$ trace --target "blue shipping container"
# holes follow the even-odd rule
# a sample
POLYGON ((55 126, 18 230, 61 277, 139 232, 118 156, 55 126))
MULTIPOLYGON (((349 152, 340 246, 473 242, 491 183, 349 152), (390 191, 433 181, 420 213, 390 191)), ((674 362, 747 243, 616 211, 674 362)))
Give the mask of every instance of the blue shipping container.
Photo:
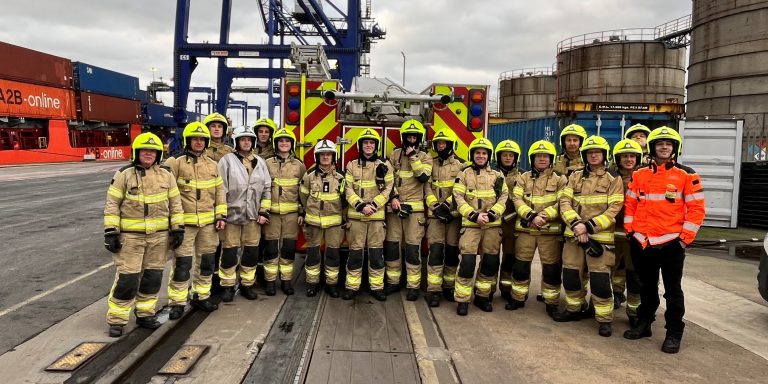
POLYGON ((146 103, 145 124, 155 126, 176 127, 173 116, 173 109, 174 108, 158 104, 146 103))
POLYGON ((572 123, 578 124, 584 127, 590 135, 597 135, 599 125, 599 135, 605 138, 612 146, 620 140, 624 131, 634 124, 641 123, 652 129, 664 125, 677 128, 677 121, 666 114, 640 113, 605 113, 583 112, 575 114, 575 118, 570 117, 550 116, 491 125, 488 129, 488 136, 495 144, 503 140, 511 139, 519 144, 523 153, 519 162, 519 167, 523 170, 528 170, 530 166, 527 156, 528 149, 533 142, 544 139, 554 143, 561 153, 559 137, 562 128, 572 123))
POLYGON ((75 89, 105 95, 127 99, 139 100, 139 79, 128 75, 80 62, 73 62, 73 75, 75 82, 75 89))

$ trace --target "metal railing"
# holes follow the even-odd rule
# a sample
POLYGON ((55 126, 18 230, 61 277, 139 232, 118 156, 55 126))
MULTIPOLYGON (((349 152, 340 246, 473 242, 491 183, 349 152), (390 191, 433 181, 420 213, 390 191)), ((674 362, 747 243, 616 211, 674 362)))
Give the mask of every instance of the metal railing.
POLYGON ((655 39, 662 39, 668 37, 675 36, 681 34, 686 34, 690 31, 692 24, 692 17, 690 14, 673 20, 662 24, 655 27, 655 39))
POLYGON ((556 74, 556 64, 552 64, 552 67, 538 67, 526 68, 510 70, 503 72, 499 75, 499 80, 504 80, 514 78, 519 78, 537 76, 550 76, 556 74))
POLYGON ((631 41, 652 41, 656 39, 656 28, 631 28, 629 29, 620 29, 589 33, 568 38, 561 41, 557 44, 557 51, 558 53, 580 47, 595 44, 609 43, 631 41))

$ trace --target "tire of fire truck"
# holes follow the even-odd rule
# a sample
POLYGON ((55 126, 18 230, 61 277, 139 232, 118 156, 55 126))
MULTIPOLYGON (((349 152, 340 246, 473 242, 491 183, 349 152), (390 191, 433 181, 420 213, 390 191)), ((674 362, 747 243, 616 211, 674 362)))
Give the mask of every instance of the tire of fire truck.
POLYGON ((766 233, 764 244, 764 248, 765 252, 761 256, 759 267, 758 278, 758 289, 762 297, 768 302, 768 233, 766 233))

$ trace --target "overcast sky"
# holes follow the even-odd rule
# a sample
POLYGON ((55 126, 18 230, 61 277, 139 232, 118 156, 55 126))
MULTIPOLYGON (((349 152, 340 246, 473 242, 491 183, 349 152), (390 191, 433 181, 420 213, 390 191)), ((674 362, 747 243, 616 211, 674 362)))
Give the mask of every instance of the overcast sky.
MULTIPOLYGON (((515 0, 470 1, 466 0, 372 0, 373 15, 387 33, 386 39, 375 43, 371 55, 371 76, 391 78, 399 83, 402 79, 403 58, 400 51, 406 54, 406 88, 419 92, 434 82, 484 84, 492 85, 494 98, 499 74, 507 70, 530 67, 550 66, 554 63, 557 42, 569 37, 591 32, 625 28, 652 27, 691 13, 691 1, 685 0, 539 0, 535 1, 515 0)), ((176 0, 78 0, 14 1, 6 0, 0 13, 0 40, 29 48, 111 69, 138 77, 144 89, 152 79, 152 67, 158 68, 154 75, 168 81, 172 76, 173 33, 176 0)), ((258 8, 258 0, 234 0, 230 40, 234 43, 266 43, 258 8)), ((218 41, 220 2, 213 0, 191 0, 189 42, 218 41)), ((215 59, 200 59, 192 81, 195 86, 215 86, 215 59)), ((265 60, 231 60, 229 65, 266 66, 265 60)), ((238 85, 266 85, 266 79, 235 80, 238 85)), ((262 96, 247 95, 249 104, 267 104, 262 96)), ((334 4, 346 10, 346 0, 335 0, 334 4)), ((162 96, 168 106, 173 103, 169 94, 162 96)), ((283 0, 284 4, 292 9, 295 0, 283 0)), ((332 18, 334 13, 326 4, 325 8, 332 18)), ((235 99, 246 99, 246 95, 238 94, 235 99)), ((239 112, 232 112, 233 117, 238 121, 239 112)))

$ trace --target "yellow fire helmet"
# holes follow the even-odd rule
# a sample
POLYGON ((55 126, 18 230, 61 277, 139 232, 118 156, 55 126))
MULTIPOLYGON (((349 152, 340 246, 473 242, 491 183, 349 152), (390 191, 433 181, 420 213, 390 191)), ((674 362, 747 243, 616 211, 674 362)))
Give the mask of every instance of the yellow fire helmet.
POLYGON ((642 147, 635 141, 631 139, 625 139, 620 141, 614 146, 613 151, 613 162, 619 165, 619 155, 624 154, 631 154, 636 156, 637 160, 637 165, 639 165, 643 154, 642 147))
POLYGON ((611 149, 609 144, 605 138, 598 136, 594 135, 585 139, 580 148, 580 151, 584 164, 587 164, 587 151, 591 149, 600 149, 603 153, 603 163, 607 163, 608 159, 611 149))
POLYGON ((157 151, 157 155, 155 160, 155 164, 160 164, 163 157, 163 144, 160 138, 156 135, 150 132, 146 132, 138 135, 134 140, 132 144, 132 161, 134 164, 138 164, 139 158, 139 149, 148 149, 157 151))
POLYGON ((478 149, 486 149, 488 152, 488 158, 489 156, 488 162, 493 161, 493 154, 494 150, 492 142, 489 139, 480 137, 472 141, 469 146, 469 152, 470 162, 474 162, 474 151, 478 149))
POLYGON ((653 130, 649 135, 647 140, 649 149, 651 156, 655 156, 655 141, 660 140, 671 140, 674 146, 673 155, 678 158, 682 153, 682 138, 677 131, 671 128, 666 126, 662 126, 653 130))
POLYGON ((446 128, 442 128, 437 130, 434 135, 432 139, 432 147, 435 152, 438 152, 437 147, 437 142, 441 140, 449 143, 448 147, 449 147, 451 151, 455 150, 457 147, 458 138, 456 134, 451 130, 446 128))
POLYGON ((424 137, 425 129, 422 123, 414 119, 409 119, 402 124, 400 130, 401 143, 404 144, 406 135, 416 135, 417 139, 417 145, 421 143, 424 137))
POLYGON ((253 128, 254 132, 258 133, 258 128, 262 126, 268 127, 271 131, 271 136, 277 130, 277 126, 273 120, 267 117, 263 117, 265 118, 261 118, 256 121, 253 128))
POLYGON ((625 132, 624 137, 627 139, 631 138, 632 135, 637 132, 641 132, 645 133, 646 138, 648 137, 651 132, 651 131, 647 126, 638 123, 633 125, 625 132))
POLYGON ((550 159, 550 167, 552 167, 554 162, 555 157, 557 152, 555 146, 551 142, 544 140, 540 140, 533 143, 530 147, 528 151, 528 155, 531 168, 533 168, 534 160, 534 156, 537 154, 545 154, 549 155, 550 159))
POLYGON ((498 163, 500 158, 499 153, 507 151, 515 153, 515 159, 511 167, 516 167, 518 161, 521 154, 521 150, 519 146, 515 141, 511 140, 502 140, 496 147, 494 155, 498 163))
POLYGON ((183 131, 183 137, 185 148, 192 146, 190 140, 193 137, 201 137, 205 139, 205 147, 207 148, 210 144, 210 139, 211 137, 210 132, 207 126, 200 122, 195 121, 187 124, 183 131))
POLYGON ((561 149, 565 152, 565 140, 566 136, 570 135, 574 135, 580 137, 581 141, 580 142, 580 146, 587 137, 587 133, 585 129, 581 125, 575 124, 571 124, 562 129, 560 136, 560 141, 561 149))
POLYGON ((218 122, 224 125, 224 130, 226 131, 229 126, 229 122, 225 116, 219 113, 215 112, 208 115, 204 118, 203 123, 205 126, 209 126, 210 123, 214 122, 218 122))
POLYGON ((274 148, 277 149, 277 143, 279 138, 288 138, 291 142, 291 151, 295 151, 296 140, 295 136, 292 131, 285 128, 281 128, 275 132, 272 139, 274 148))
POLYGON ((357 139, 358 152, 362 155, 363 152, 362 147, 362 142, 365 140, 374 140, 376 144, 376 152, 378 152, 380 148, 381 144, 381 137, 377 131, 368 127, 357 139))

